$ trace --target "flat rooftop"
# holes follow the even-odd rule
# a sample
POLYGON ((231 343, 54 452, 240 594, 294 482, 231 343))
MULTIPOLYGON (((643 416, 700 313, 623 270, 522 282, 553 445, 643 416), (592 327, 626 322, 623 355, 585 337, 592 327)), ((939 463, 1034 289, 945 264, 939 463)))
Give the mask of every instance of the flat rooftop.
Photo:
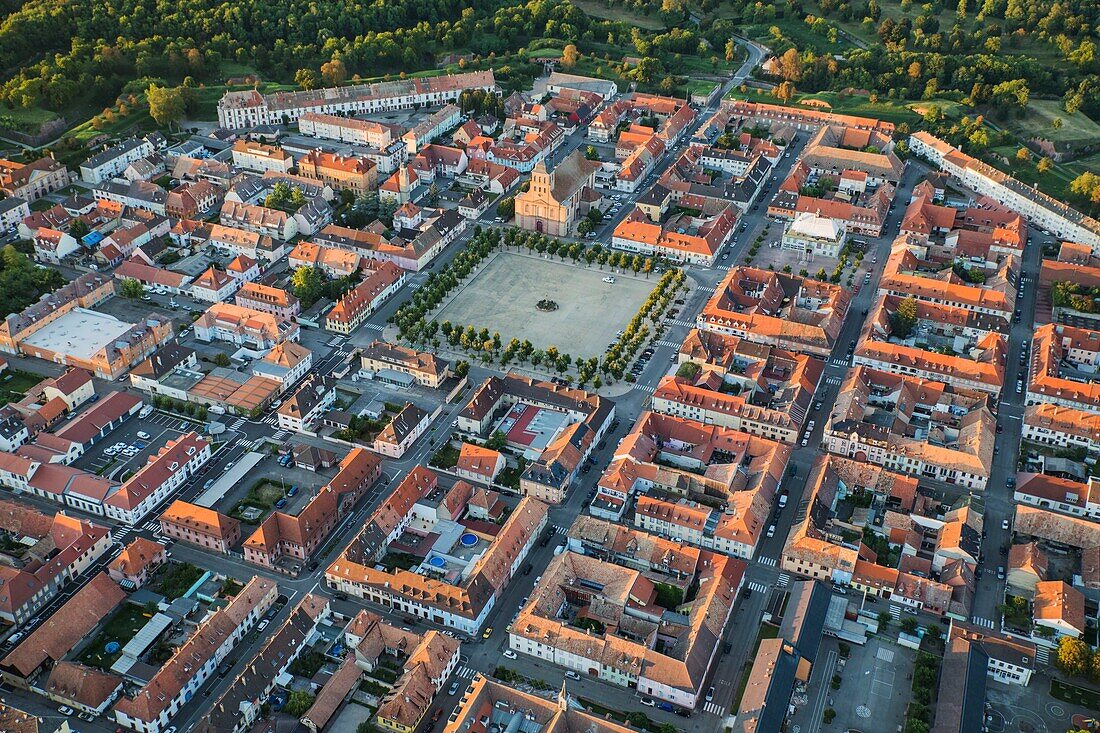
POLYGON ((543 408, 535 405, 519 402, 514 405, 502 419, 496 429, 505 434, 508 442, 529 449, 533 449, 541 452, 561 429, 569 417, 563 412, 543 408))
POLYGON ((81 308, 76 308, 38 330, 31 336, 23 340, 25 344, 38 348, 68 355, 86 360, 126 334, 135 324, 125 322, 110 315, 81 308))

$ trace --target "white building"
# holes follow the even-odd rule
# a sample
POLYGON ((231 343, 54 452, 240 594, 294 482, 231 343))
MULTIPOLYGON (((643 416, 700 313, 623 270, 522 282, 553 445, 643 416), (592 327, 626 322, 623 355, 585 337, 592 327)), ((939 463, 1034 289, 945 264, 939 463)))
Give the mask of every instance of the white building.
POLYGON ((120 175, 132 163, 142 159, 154 152, 154 146, 146 140, 142 139, 132 138, 107 149, 93 156, 80 165, 81 180, 95 186, 120 175))
POLYGON ((800 212, 789 224, 782 237, 781 244, 783 249, 798 251, 809 255, 833 258, 838 258, 847 240, 847 230, 845 224, 839 221, 810 212, 800 212))

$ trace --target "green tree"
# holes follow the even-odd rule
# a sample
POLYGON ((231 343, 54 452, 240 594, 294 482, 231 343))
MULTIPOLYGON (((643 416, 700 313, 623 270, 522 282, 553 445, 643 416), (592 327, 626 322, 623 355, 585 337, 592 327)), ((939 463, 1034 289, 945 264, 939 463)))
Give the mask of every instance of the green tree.
POLYGON ((900 626, 901 630, 906 633, 912 635, 916 633, 920 624, 917 619, 908 616, 901 620, 900 626))
POLYGON ((890 317, 892 335, 899 339, 904 339, 908 337, 916 325, 918 312, 917 301, 913 298, 904 298, 898 305, 897 309, 890 317))
POLYGON ((675 376, 694 381, 697 377, 701 370, 701 368, 696 362, 688 361, 680 365, 676 372, 675 376))
POLYGON ((72 221, 69 228, 68 233, 74 238, 79 241, 92 230, 86 221, 78 218, 72 221))
POLYGON ((172 89, 151 84, 146 91, 146 96, 149 106, 149 114, 160 125, 170 126, 181 118, 185 111, 185 100, 182 91, 178 88, 172 89))
POLYGON ((144 288, 141 282, 135 279, 129 278, 124 278, 119 286, 119 294, 123 297, 130 299, 139 299, 144 293, 144 288))
POLYGON ((1036 165, 1036 171, 1041 174, 1044 174, 1050 171, 1053 167, 1053 163, 1051 159, 1047 157, 1043 157, 1036 165))
POLYGON ((216 366, 223 367, 229 367, 231 363, 231 358, 226 354, 219 351, 214 357, 212 361, 216 366))
POLYGON ((291 278, 291 286, 295 295, 301 302, 303 308, 309 308, 321 298, 325 290, 326 280, 324 273, 319 268, 302 266, 296 269, 291 278))
POLYGON ((596 161, 600 160, 600 156, 598 150, 592 145, 588 145, 585 149, 584 153, 586 160, 596 161))
POLYGON ((306 713, 313 704, 315 697, 312 695, 303 691, 292 691, 289 695, 283 710, 284 712, 294 718, 299 718, 306 713))
POLYGON ((318 77, 316 72, 311 69, 304 68, 299 70, 295 73, 294 80, 303 90, 310 90, 318 87, 318 77))
POLYGON ((1089 672, 1092 655, 1090 648, 1084 641, 1070 637, 1062 637, 1059 641, 1054 662, 1057 669, 1070 676, 1083 676, 1089 672))
POLYGON ((515 197, 507 197, 499 202, 497 208, 497 215, 506 221, 510 220, 515 214, 515 197))

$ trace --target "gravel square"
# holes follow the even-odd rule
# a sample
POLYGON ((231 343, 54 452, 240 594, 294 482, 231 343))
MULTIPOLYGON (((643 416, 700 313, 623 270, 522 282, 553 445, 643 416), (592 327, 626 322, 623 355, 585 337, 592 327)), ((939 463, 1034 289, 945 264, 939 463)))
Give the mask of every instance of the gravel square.
POLYGON ((435 317, 436 321, 488 329, 490 333, 499 332, 505 344, 512 338, 529 340, 539 350, 555 345, 560 352, 587 358, 601 356, 615 339, 618 331, 624 328, 657 284, 658 276, 645 277, 577 266, 573 264, 509 252, 496 253, 435 317), (543 313, 535 306, 542 299, 554 300, 558 306, 557 310, 543 313), (604 283, 602 279, 610 275, 615 277, 615 284, 604 283))

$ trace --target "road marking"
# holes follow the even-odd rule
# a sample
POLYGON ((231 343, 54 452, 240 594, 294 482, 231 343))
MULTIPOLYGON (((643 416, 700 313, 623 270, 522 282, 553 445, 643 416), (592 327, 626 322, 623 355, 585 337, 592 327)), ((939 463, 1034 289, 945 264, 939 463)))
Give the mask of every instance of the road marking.
POLYGON ((972 617, 972 623, 978 626, 990 629, 994 629, 996 624, 991 620, 979 617, 972 617))
POLYGON ((777 559, 770 557, 762 557, 758 558, 758 562, 763 565, 771 567, 777 567, 777 559))
POLYGON ((709 713, 719 716, 725 715, 723 708, 714 702, 706 702, 704 705, 704 710, 709 713))
POLYGON ((651 385, 646 385, 636 384, 631 388, 638 391, 646 392, 651 394, 655 392, 655 387, 651 385))
POLYGON ((790 579, 789 573, 781 572, 778 577, 776 583, 777 587, 787 587, 790 579))
POLYGON ((748 586, 752 591, 757 592, 766 592, 769 590, 769 586, 753 581, 748 582, 748 586))

